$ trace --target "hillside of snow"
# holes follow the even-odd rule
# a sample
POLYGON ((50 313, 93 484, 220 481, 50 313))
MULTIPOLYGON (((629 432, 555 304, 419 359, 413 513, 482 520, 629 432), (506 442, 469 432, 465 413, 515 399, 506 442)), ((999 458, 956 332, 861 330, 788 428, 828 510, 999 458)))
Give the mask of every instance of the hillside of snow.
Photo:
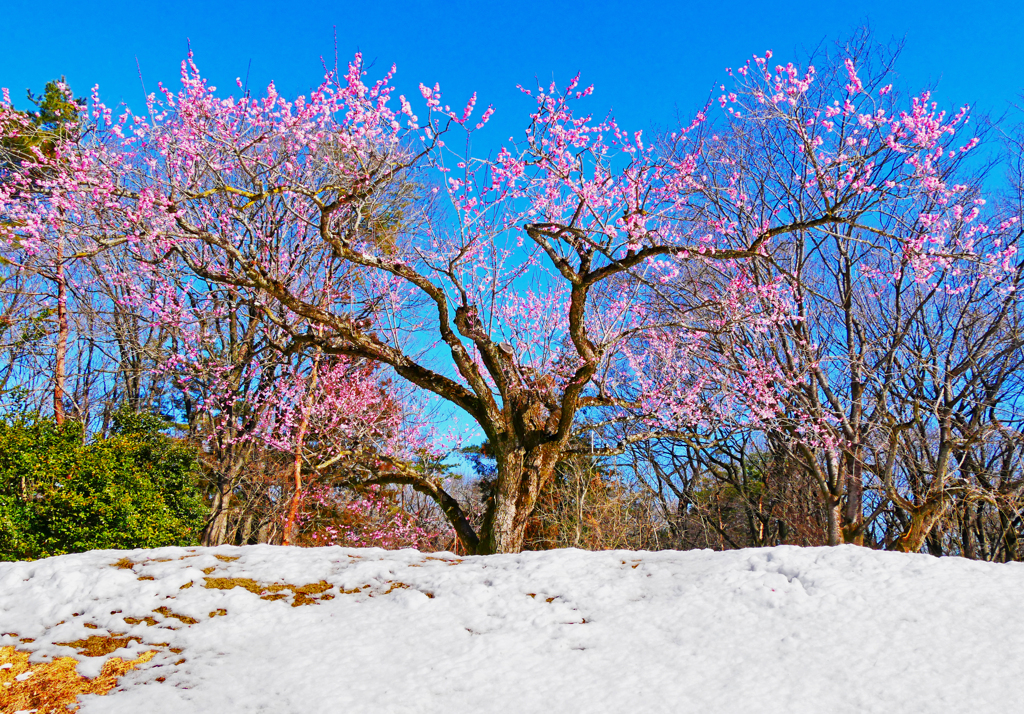
POLYGON ((479 713, 586 712, 812 713, 1009 712, 1024 710, 1024 566, 879 552, 853 547, 639 553, 558 551, 461 558, 448 554, 332 548, 302 549, 262 546, 91 552, 31 562, 0 564, 0 642, 30 652, 32 664, 70 655, 79 658, 78 673, 94 678, 109 658, 156 654, 123 676, 110 694, 81 696, 83 714, 213 712, 479 713))

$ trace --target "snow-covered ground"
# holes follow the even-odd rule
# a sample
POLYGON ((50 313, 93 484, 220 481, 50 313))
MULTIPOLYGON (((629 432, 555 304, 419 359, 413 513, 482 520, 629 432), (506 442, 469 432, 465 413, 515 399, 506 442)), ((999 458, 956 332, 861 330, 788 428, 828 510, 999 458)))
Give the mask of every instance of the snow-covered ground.
POLYGON ((1024 712, 1024 564, 1001 565, 879 552, 853 547, 639 553, 558 551, 471 558, 403 551, 253 546, 93 552, 25 563, 0 564, 0 633, 0 644, 31 650, 39 662, 57 655, 80 656, 79 672, 92 677, 107 657, 84 657, 57 643, 122 632, 141 640, 106 656, 133 657, 156 648, 157 656, 125 676, 109 696, 83 696, 81 713, 275 712, 469 713, 584 712, 807 713, 1024 712))

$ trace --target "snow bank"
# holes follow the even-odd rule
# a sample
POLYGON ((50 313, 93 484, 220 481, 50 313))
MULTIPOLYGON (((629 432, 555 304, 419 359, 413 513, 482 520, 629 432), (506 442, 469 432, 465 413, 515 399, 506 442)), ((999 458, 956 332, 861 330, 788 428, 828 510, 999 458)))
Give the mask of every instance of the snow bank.
POLYGON ((60 655, 80 656, 79 672, 92 676, 109 656, 133 657, 156 648, 157 656, 124 677, 111 695, 83 697, 81 713, 276 712, 338 711, 396 714, 418 712, 678 712, 723 713, 1012 712, 1024 707, 1024 621, 1019 610, 1024 592, 1024 567, 880 552, 852 547, 802 549, 789 547, 716 553, 705 551, 652 553, 557 551, 471 558, 403 551, 253 546, 92 552, 27 563, 0 564, 0 633, 0 646, 16 644, 40 660, 60 655), (86 658, 59 644, 114 633, 139 639, 105 656, 86 658))

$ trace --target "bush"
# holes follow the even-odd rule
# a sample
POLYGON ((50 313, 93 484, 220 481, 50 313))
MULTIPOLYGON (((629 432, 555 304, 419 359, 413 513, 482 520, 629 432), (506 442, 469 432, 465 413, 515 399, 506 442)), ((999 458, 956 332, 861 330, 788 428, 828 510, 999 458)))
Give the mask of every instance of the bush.
POLYGON ((151 547, 197 544, 205 512, 198 486, 199 472, 195 450, 159 432, 165 425, 158 417, 123 413, 116 416, 113 436, 87 444, 83 442, 83 425, 69 421, 60 426, 48 419, 22 419, 0 424, 0 560, 28 560, 94 549, 151 547))

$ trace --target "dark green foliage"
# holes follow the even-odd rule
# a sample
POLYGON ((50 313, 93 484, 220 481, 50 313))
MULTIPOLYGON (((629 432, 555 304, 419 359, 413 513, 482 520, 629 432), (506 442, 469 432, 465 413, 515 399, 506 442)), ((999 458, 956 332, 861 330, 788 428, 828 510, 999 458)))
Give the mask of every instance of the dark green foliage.
POLYGON ((18 164, 22 161, 36 161, 35 151, 52 158, 57 143, 62 140, 75 138, 78 132, 79 112, 86 102, 80 98, 72 98, 63 79, 48 82, 42 95, 35 95, 29 90, 28 99, 36 107, 35 111, 21 113, 29 120, 27 127, 15 122, 8 126, 0 126, 0 169, 1 174, 5 164, 18 164))
POLYGON ((115 431, 111 437, 85 445, 81 425, 71 421, 59 426, 52 421, 23 419, 0 425, 0 560, 28 560, 93 549, 122 549, 197 544, 205 512, 198 486, 199 474, 195 450, 159 432, 167 426, 157 417, 122 412, 115 419, 115 431))

